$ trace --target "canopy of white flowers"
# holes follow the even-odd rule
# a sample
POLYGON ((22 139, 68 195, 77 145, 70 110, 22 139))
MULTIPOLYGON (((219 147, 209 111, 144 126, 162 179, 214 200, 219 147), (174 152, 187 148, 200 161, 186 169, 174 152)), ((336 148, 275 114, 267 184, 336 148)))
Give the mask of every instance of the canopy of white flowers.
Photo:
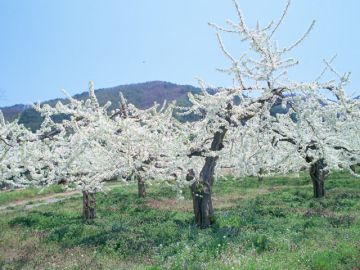
POLYGON ((202 93, 188 95, 192 105, 186 108, 177 108, 174 103, 156 105, 143 111, 129 104, 120 93, 118 110, 109 113, 110 102, 100 106, 95 94, 93 83, 89 85, 89 98, 83 102, 70 97, 66 105, 59 102, 56 106, 34 105, 44 118, 41 128, 35 134, 16 122, 7 123, 0 112, 0 182, 7 187, 21 187, 29 185, 43 186, 61 181, 75 184, 80 190, 94 192, 102 190, 104 181, 112 179, 131 181, 136 178, 164 180, 174 179, 177 186, 190 185, 186 177, 190 169, 196 171, 193 182, 203 177, 205 162, 211 162, 217 176, 229 172, 224 168, 230 168, 231 172, 241 177, 251 175, 297 172, 320 159, 324 159, 328 169, 345 169, 360 162, 360 102, 346 97, 344 89, 349 81, 349 74, 340 75, 332 66, 333 59, 325 62, 325 69, 316 80, 305 83, 296 81, 288 77, 288 69, 297 66, 298 61, 287 55, 306 38, 314 25, 314 21, 305 33, 294 43, 281 48, 273 38, 288 10, 288 4, 279 20, 263 27, 258 24, 253 28, 247 25, 236 1, 234 1, 239 22, 227 21, 227 28, 213 24, 221 50, 230 62, 230 68, 220 69, 234 77, 234 87, 228 88, 210 89, 201 81, 202 93), (248 45, 248 50, 237 59, 227 51, 221 37, 222 33, 239 35, 240 41, 248 45), (178 121, 176 115, 198 114, 198 119, 192 122, 178 121), (337 80, 321 81, 326 72, 333 73, 337 80), (67 115, 67 119, 59 123, 52 121, 54 115, 67 115), (274 113, 274 107, 282 107, 282 113, 274 113))

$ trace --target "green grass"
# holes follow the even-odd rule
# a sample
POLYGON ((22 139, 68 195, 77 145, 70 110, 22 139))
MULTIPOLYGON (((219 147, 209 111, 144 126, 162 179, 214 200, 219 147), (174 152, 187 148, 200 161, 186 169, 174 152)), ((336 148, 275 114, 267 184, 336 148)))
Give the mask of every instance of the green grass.
POLYGON ((326 181, 327 193, 326 198, 319 200, 312 198, 312 188, 306 175, 296 178, 288 177, 266 178, 261 182, 251 178, 240 180, 229 177, 216 182, 214 188, 214 204, 216 212, 216 224, 207 230, 201 230, 194 226, 189 192, 184 190, 186 200, 175 202, 176 193, 171 188, 154 185, 148 188, 148 199, 137 199, 136 186, 116 187, 106 194, 97 194, 97 219, 90 222, 83 221, 81 217, 81 198, 73 198, 57 203, 37 207, 27 211, 16 209, 0 214, 0 269, 212 269, 360 269, 360 181, 344 173, 336 172, 326 181))

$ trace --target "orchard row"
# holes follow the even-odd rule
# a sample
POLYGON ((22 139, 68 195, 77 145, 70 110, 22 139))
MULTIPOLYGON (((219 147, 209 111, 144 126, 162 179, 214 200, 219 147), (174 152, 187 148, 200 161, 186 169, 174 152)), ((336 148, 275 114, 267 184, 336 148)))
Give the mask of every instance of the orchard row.
POLYGON ((202 91, 198 94, 188 94, 192 106, 179 108, 175 103, 166 103, 142 110, 128 103, 120 93, 118 110, 109 112, 110 103, 101 106, 97 100, 92 81, 89 86, 89 97, 85 102, 70 98, 66 104, 34 106, 44 119, 40 129, 33 133, 15 121, 7 124, 0 112, 0 185, 5 188, 14 188, 31 186, 45 186, 57 183, 71 184, 83 192, 84 217, 88 219, 96 218, 96 193, 103 191, 105 181, 115 179, 138 184, 139 196, 146 196, 146 181, 160 180, 167 185, 172 185, 180 191, 186 186, 190 187, 193 200, 195 220, 200 227, 208 227, 213 221, 214 212, 211 196, 215 177, 230 173, 238 177, 255 176, 261 177, 273 174, 297 173, 305 169, 309 170, 314 188, 314 196, 319 198, 325 196, 325 179, 332 170, 349 170, 355 175, 355 165, 360 163, 360 101, 346 96, 345 88, 349 81, 349 73, 339 74, 331 64, 334 59, 325 62, 325 67, 316 80, 308 82, 297 82, 289 77, 288 70, 299 63, 287 55, 308 36, 315 23, 296 42, 280 49, 273 38, 288 10, 288 4, 279 20, 263 27, 258 24, 252 29, 246 24, 238 4, 234 2, 238 16, 238 22, 227 21, 228 28, 210 24, 215 28, 220 48, 231 64, 229 68, 221 70, 234 77, 234 86, 210 91, 201 80, 202 91), (237 58, 225 49, 221 36, 226 33, 237 35, 244 44, 248 45, 248 51, 237 58), (194 121, 180 121, 178 115, 195 115, 194 121), (59 123, 52 120, 59 115, 66 115, 65 120, 59 123), (334 75, 335 80, 323 80, 330 74, 334 75), (281 108, 276 114, 273 108, 281 108))

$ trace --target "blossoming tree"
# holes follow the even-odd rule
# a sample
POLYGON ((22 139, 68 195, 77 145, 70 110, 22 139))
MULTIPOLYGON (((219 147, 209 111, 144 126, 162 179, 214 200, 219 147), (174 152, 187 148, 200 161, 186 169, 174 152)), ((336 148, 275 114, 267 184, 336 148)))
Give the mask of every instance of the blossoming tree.
POLYGON ((220 70, 234 76, 234 87, 220 89, 214 94, 209 94, 204 86, 202 93, 194 95, 189 94, 192 107, 188 109, 186 113, 197 113, 202 119, 204 126, 202 133, 197 136, 203 137, 199 144, 189 156, 203 156, 203 166, 199 174, 191 177, 195 179, 192 185, 192 190, 194 205, 195 222, 201 227, 207 227, 213 222, 214 212, 211 197, 216 165, 225 142, 227 134, 230 130, 243 128, 244 124, 255 117, 268 116, 270 110, 280 97, 286 104, 299 94, 326 91, 331 95, 337 97, 340 103, 346 103, 344 89, 332 81, 321 82, 317 80, 309 82, 298 82, 289 78, 287 70, 299 64, 297 60, 286 56, 307 37, 314 25, 313 21, 305 33, 291 45, 281 48, 274 39, 274 35, 286 16, 290 2, 286 6, 279 20, 263 27, 258 24, 253 28, 248 27, 238 4, 235 0, 234 2, 238 17, 238 22, 227 21, 228 28, 218 26, 214 24, 209 24, 217 30, 217 36, 220 47, 225 56, 229 59, 231 64, 230 68, 220 70), (227 51, 219 33, 226 33, 238 35, 241 42, 248 44, 248 51, 237 59, 227 51))
POLYGON ((54 177, 54 173, 56 169, 53 162, 49 157, 52 150, 47 141, 41 142, 36 140, 36 134, 34 134, 16 121, 10 123, 6 123, 1 112, 0 113, 0 176, 1 186, 8 188, 17 188, 32 185, 37 185, 44 186, 48 180, 54 177))
POLYGON ((355 174, 352 169, 353 164, 359 163, 360 151, 359 122, 357 117, 354 117, 355 108, 351 106, 352 101, 348 101, 344 104, 337 102, 331 101, 326 98, 311 93, 303 97, 299 96, 293 100, 288 113, 271 119, 269 124, 275 135, 273 145, 284 142, 293 146, 287 149, 286 147, 280 149, 280 151, 290 151, 301 158, 300 164, 309 168, 310 175, 313 183, 314 197, 319 198, 325 196, 325 181, 331 170, 335 170, 348 169, 351 173, 355 174), (295 115, 295 119, 291 117, 295 115))
POLYGON ((171 165, 175 166, 173 160, 173 154, 174 148, 169 147, 173 142, 175 133, 171 130, 173 104, 160 108, 157 104, 146 110, 140 110, 128 103, 120 93, 120 108, 110 113, 108 111, 110 103, 100 106, 97 100, 92 81, 89 85, 89 99, 81 101, 69 97, 69 104, 58 103, 55 107, 37 105, 36 109, 47 119, 47 129, 42 128, 37 140, 42 141, 46 138, 60 137, 61 146, 58 142, 57 155, 57 174, 54 180, 65 179, 69 183, 75 184, 83 193, 83 214, 86 219, 96 218, 96 193, 103 190, 104 181, 115 179, 126 181, 137 180, 139 197, 144 197, 146 192, 145 181, 151 179, 166 179, 171 176, 170 171, 175 171, 171 165), (59 114, 66 115, 71 118, 60 123, 53 122, 51 117, 59 114))

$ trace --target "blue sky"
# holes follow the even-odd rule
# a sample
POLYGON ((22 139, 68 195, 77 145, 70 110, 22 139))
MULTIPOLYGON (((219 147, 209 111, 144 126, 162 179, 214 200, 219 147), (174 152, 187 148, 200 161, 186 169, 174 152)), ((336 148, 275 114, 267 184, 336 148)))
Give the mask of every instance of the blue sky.
MULTIPOLYGON (((236 14, 231 0, 36 0, 0 0, 0 106, 39 101, 62 96, 60 89, 64 88, 71 94, 86 91, 88 80, 94 80, 96 88, 110 87, 116 85, 156 80, 163 80, 178 83, 196 85, 196 77, 200 77, 209 83, 218 86, 231 85, 231 78, 216 71, 216 68, 227 67, 228 63, 218 48, 214 32, 206 23, 211 22, 222 24, 227 19, 236 19, 236 14)), ((299 59, 301 64, 290 74, 295 78, 302 80, 314 79, 322 69, 322 59, 338 54, 335 65, 340 72, 352 71, 352 82, 346 91, 350 94, 360 94, 360 52, 359 16, 360 0, 293 0, 288 16, 276 37, 281 45, 287 45, 297 38, 315 18, 317 22, 315 28, 303 45, 292 52, 293 56, 299 59)), ((285 4, 285 0, 239 0, 240 4, 248 22, 253 25, 257 19, 263 24, 279 16, 285 4)), ((233 38, 224 38, 234 55, 240 55, 246 48, 233 38)))

